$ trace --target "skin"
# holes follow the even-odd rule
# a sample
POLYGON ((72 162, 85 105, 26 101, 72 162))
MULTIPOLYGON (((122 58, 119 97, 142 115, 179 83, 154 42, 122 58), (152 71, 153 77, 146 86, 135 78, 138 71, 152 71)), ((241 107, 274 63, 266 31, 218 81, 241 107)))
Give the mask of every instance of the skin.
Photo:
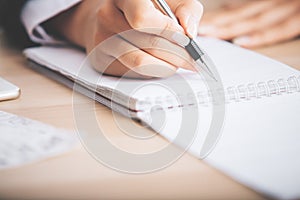
POLYGON ((289 40, 300 35, 300 0, 254 0, 244 3, 239 3, 235 0, 232 1, 224 6, 219 10, 206 14, 200 24, 199 33, 201 35, 209 36, 227 40, 231 40, 236 44, 248 48, 253 48, 272 44, 289 40))
POLYGON ((203 7, 197 0, 167 0, 167 2, 179 21, 181 26, 168 17, 161 13, 150 0, 85 0, 77 6, 47 22, 47 27, 52 30, 56 30, 56 34, 85 49, 88 54, 92 52, 91 62, 95 69, 110 75, 119 76, 125 76, 137 78, 164 77, 174 74, 179 67, 187 69, 193 70, 192 60, 183 47, 171 37, 175 32, 184 37, 184 33, 191 37, 196 37, 198 25, 202 16, 203 7), (129 34, 121 34, 120 37, 110 37, 128 30, 134 30, 129 34), (111 62, 108 68, 102 68, 106 65, 111 62), (125 51, 124 55, 118 56, 125 51), (152 48, 144 48, 145 46, 152 48), (108 43, 106 42, 109 37, 108 43))

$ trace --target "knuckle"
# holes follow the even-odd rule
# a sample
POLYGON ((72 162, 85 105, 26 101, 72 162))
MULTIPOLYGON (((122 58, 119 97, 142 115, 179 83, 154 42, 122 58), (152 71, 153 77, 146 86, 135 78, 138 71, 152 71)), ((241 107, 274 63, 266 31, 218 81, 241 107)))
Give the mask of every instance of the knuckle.
POLYGON ((100 8, 99 9, 97 12, 97 17, 96 21, 97 25, 103 29, 103 27, 104 27, 108 28, 107 27, 111 26, 112 20, 112 16, 109 9, 105 6, 104 6, 100 8))
POLYGON ((170 22, 172 21, 168 21, 165 26, 163 30, 164 32, 172 30, 174 29, 172 29, 174 24, 172 23, 170 22))
POLYGON ((103 20, 108 19, 109 17, 108 11, 108 7, 107 5, 103 5, 99 7, 97 11, 97 15, 98 19, 103 20))
POLYGON ((150 47, 159 47, 160 45, 159 46, 161 39, 158 37, 152 37, 149 39, 149 43, 150 47))
POLYGON ((168 35, 168 33, 172 32, 174 29, 173 24, 169 21, 165 23, 164 27, 162 27, 162 28, 158 30, 158 35, 162 36, 167 35, 168 35))
POLYGON ((140 29, 144 27, 145 27, 145 22, 147 22, 147 16, 143 14, 139 13, 136 13, 133 18, 132 22, 131 23, 132 28, 136 29, 140 29))
POLYGON ((138 53, 134 53, 131 55, 128 56, 132 56, 132 61, 133 67, 137 67, 143 65, 145 60, 145 57, 142 55, 138 53))

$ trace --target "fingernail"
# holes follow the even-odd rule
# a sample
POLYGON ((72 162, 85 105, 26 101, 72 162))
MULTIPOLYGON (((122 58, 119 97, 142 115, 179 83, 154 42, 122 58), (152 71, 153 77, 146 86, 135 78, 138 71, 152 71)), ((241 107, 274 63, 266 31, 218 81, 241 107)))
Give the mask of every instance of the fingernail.
POLYGON ((240 46, 249 45, 251 42, 251 38, 247 36, 240 36, 242 37, 238 37, 234 39, 233 38, 233 43, 238 45, 240 46))
POLYGON ((181 33, 177 32, 175 32, 172 36, 173 41, 179 45, 183 47, 187 46, 189 44, 190 40, 187 36, 181 33))
POLYGON ((145 65, 138 67, 134 68, 133 70, 138 73, 142 75, 158 78, 168 77, 173 75, 176 73, 177 69, 174 67, 162 65, 158 65, 156 64, 154 65, 145 65))
POLYGON ((187 32, 190 37, 195 38, 197 37, 198 31, 198 24, 195 18, 196 17, 191 16, 189 19, 187 26, 188 26, 187 28, 187 32))
POLYGON ((199 28, 199 34, 206 35, 211 34, 216 32, 216 27, 209 25, 201 25, 199 28))

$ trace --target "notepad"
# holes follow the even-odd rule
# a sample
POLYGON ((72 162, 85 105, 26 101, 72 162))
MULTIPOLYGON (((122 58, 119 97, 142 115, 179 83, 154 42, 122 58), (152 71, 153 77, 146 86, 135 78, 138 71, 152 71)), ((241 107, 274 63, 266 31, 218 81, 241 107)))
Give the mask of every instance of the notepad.
MULTIPOLYGON (((251 51, 237 47, 229 43, 215 39, 207 38, 198 38, 199 45, 210 55, 216 66, 224 86, 225 106, 226 113, 222 131, 214 148, 204 160, 208 163, 227 174, 236 180, 258 191, 270 196, 278 198, 300 198, 298 187, 300 183, 300 160, 298 156, 300 152, 300 125, 299 121, 300 107, 300 72, 286 65, 251 51)), ((214 103, 211 97, 211 92, 202 76, 196 73, 184 70, 178 70, 177 74, 169 78, 147 80, 121 79, 114 77, 101 75, 93 69, 85 59, 85 53, 70 47, 37 47, 25 50, 25 55, 35 63, 34 68, 71 87, 74 80, 85 89, 80 91, 90 97, 94 97, 98 101, 125 115, 138 119, 146 123, 153 129, 164 137, 181 145, 181 141, 175 140, 182 121, 181 114, 185 109, 197 109, 197 131, 193 141, 187 150, 194 155, 200 157, 210 125, 212 117, 212 111, 211 107, 214 103), (165 116, 164 123, 155 123, 152 116, 160 116, 162 110, 165 116), (188 86, 188 90, 183 89, 182 85, 188 86), (40 69, 36 64, 43 66, 45 67, 40 69), (92 90, 96 90, 96 96, 92 90)))

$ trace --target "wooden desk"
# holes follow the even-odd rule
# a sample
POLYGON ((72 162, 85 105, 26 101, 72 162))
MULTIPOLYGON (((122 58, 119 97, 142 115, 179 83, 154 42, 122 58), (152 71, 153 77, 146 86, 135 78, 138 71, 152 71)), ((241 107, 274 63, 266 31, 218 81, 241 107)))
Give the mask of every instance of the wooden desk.
MULTIPOLYGON (((135 175, 120 173, 104 166, 93 159, 81 146, 67 154, 31 165, 5 171, 0 171, 0 198, 27 199, 103 199, 265 199, 260 195, 237 183, 225 175, 217 171, 198 159, 186 154, 171 166, 157 172, 143 175, 135 175)), ((75 126, 72 105, 72 91, 65 87, 25 67, 27 63, 21 52, 3 46, 0 50, 0 75, 18 86, 23 90, 20 99, 0 103, 0 110, 6 111, 51 124, 58 127, 75 130, 75 126)), ((270 47, 256 50, 299 69, 300 69, 300 39, 270 47)), ((101 105, 96 105, 95 111, 109 127, 116 140, 126 142, 127 136, 123 134, 113 122, 113 116, 110 110, 101 105)), ((160 137, 156 137, 152 144, 166 144, 165 140, 160 137)), ((129 143, 133 149, 142 144, 129 143)), ((129 120, 120 116, 122 120, 129 120)))

